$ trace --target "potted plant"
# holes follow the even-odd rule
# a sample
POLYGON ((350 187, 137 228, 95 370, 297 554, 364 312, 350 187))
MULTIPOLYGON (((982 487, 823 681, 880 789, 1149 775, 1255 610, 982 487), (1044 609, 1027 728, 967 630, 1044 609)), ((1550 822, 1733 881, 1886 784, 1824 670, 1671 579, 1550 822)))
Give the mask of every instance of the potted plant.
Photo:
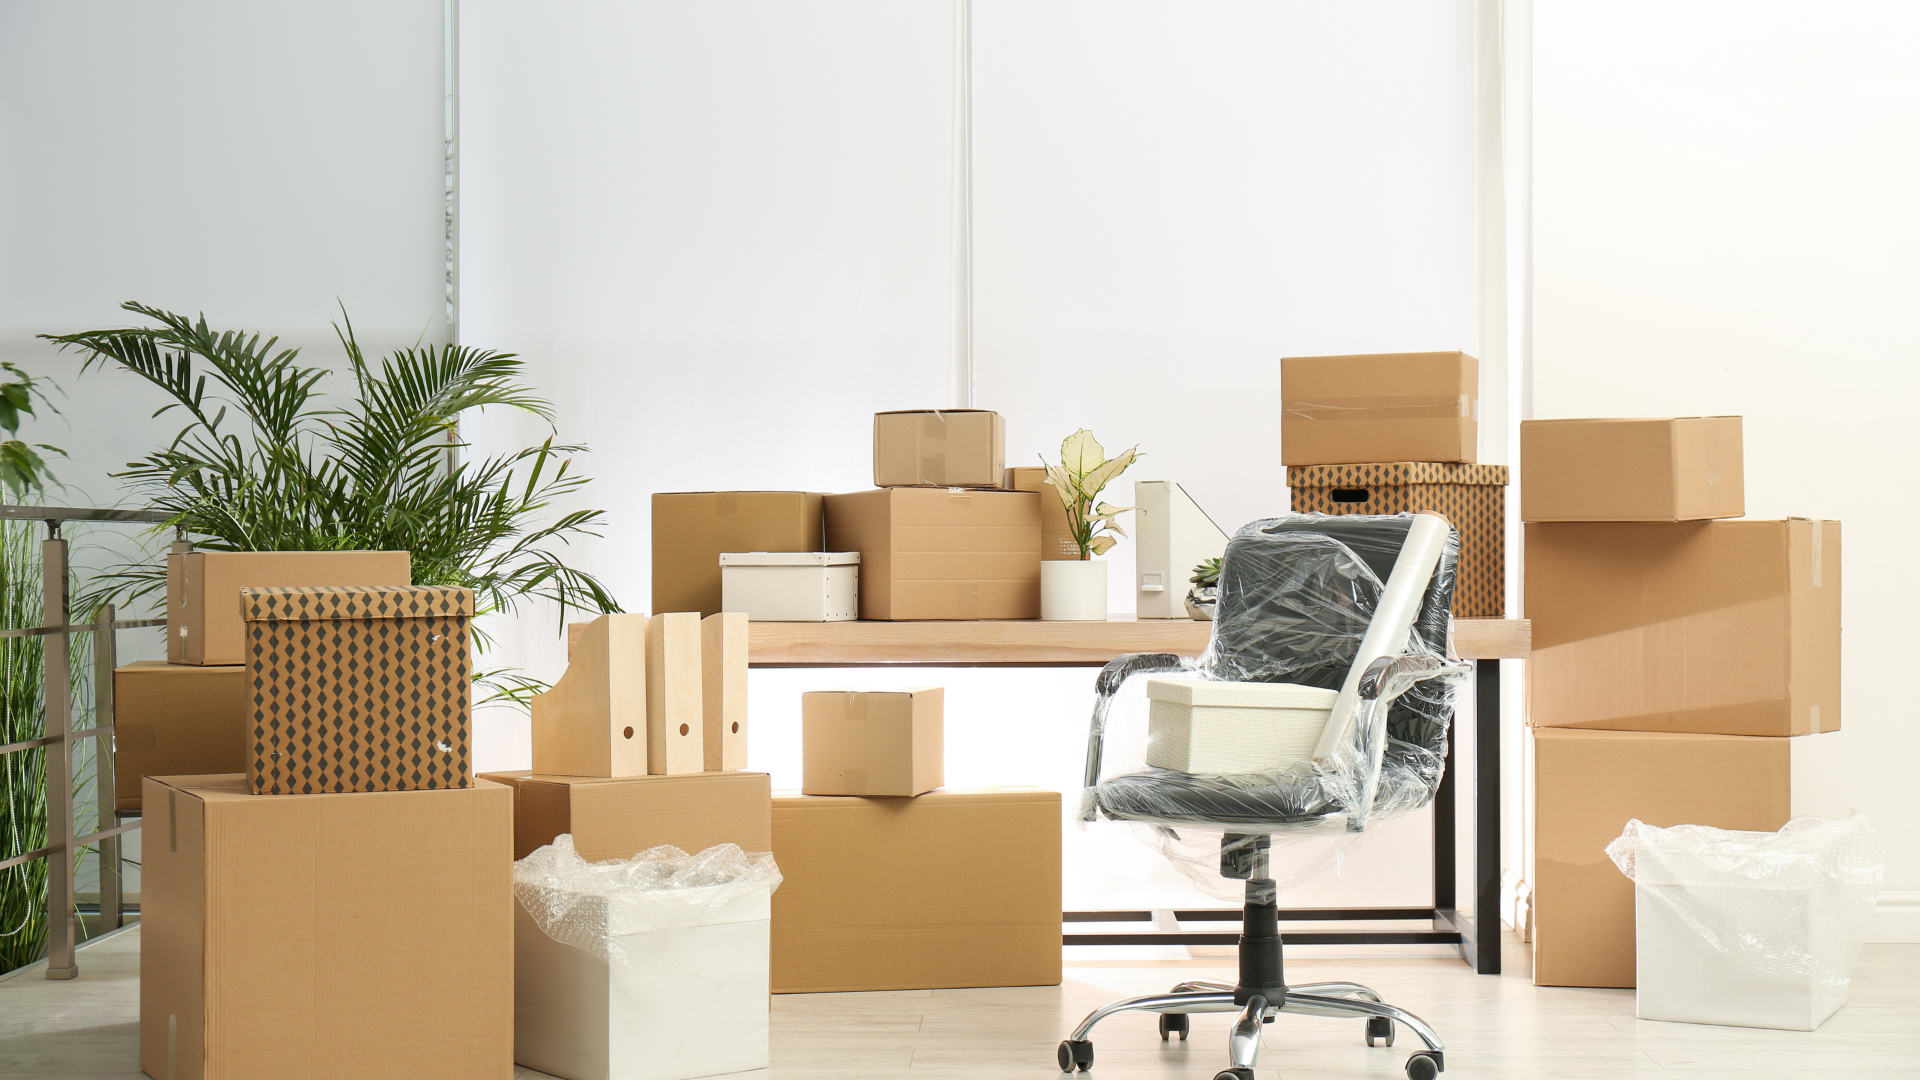
POLYGON ((1200 621, 1212 621, 1217 600, 1218 584, 1222 562, 1222 558, 1216 557, 1204 561, 1196 566, 1190 579, 1191 587, 1185 599, 1185 606, 1191 618, 1200 621))
POLYGON ((1140 456, 1136 446, 1110 458, 1090 431, 1082 428, 1063 440, 1060 465, 1045 463, 1047 478, 1064 505, 1069 529, 1078 549, 1078 559, 1042 561, 1041 619, 1061 621, 1103 621, 1107 616, 1107 564, 1092 557, 1109 551, 1124 533, 1115 518, 1133 507, 1116 507, 1098 500, 1100 493, 1140 456))

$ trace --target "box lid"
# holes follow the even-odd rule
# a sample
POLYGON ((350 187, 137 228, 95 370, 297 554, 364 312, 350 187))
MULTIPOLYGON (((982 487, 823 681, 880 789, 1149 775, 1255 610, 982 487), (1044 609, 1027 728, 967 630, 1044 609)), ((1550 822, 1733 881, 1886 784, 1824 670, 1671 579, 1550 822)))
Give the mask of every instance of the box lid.
POLYGON ((829 566, 858 565, 861 561, 861 553, 856 552, 743 552, 723 553, 719 554, 719 566, 763 567, 772 566, 829 566))
POLYGON ((1480 464, 1422 462, 1389 462, 1385 463, 1287 466, 1287 483, 1290 488, 1362 488, 1388 485, 1449 484, 1476 486, 1506 486, 1509 482, 1508 466, 1480 464))
POLYGON ((298 621, 463 616, 473 616, 474 600, 471 589, 446 586, 344 586, 340 587, 298 587, 244 588, 240 590, 241 611, 246 621, 298 621))
POLYGON ((1295 684, 1277 683, 1219 681, 1196 678, 1169 677, 1147 679, 1147 696, 1151 699, 1193 706, 1235 707, 1240 708, 1333 709, 1339 691, 1295 684))

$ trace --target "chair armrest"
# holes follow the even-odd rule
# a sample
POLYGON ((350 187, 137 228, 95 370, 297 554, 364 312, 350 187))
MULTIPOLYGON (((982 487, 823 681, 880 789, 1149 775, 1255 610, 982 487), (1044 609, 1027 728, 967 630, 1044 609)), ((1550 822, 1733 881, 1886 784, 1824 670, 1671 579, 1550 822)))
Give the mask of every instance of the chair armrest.
POLYGON ((1465 665, 1463 661, 1447 661, 1431 656, 1410 654, 1379 657, 1372 662, 1363 674, 1357 688, 1359 699, 1364 700, 1376 700, 1382 696, 1397 697, 1406 687, 1433 677, 1453 674, 1455 668, 1465 665))
POLYGON ((1098 784, 1103 750, 1104 731, 1108 709, 1113 697, 1127 679, 1136 675, 1185 670, 1186 661, 1178 655, 1165 653, 1121 655, 1105 665, 1096 679, 1096 700, 1090 728, 1083 786, 1091 788, 1098 784))

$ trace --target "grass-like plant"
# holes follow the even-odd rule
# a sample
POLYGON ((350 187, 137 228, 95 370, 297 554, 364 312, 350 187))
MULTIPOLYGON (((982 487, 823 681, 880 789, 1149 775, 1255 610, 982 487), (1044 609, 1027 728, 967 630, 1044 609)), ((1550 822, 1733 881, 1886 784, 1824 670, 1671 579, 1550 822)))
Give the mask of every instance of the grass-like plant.
MULTIPOLYGON (((46 756, 44 747, 0 755, 0 861, 44 847, 47 841, 46 756)), ((43 857, 0 870, 0 973, 38 960, 46 943, 47 862, 43 857)), ((43 682, 43 637, 0 637, 0 746, 39 738, 44 733, 43 682)), ((37 522, 0 521, 0 629, 26 628, 41 625, 37 522)))
POLYGON ((1053 487, 1064 505, 1069 529, 1077 546, 1079 559, 1084 560, 1106 552, 1117 543, 1114 534, 1125 536, 1116 516, 1135 508, 1114 506, 1097 500, 1100 493, 1140 456, 1137 447, 1129 449, 1110 459, 1090 431, 1081 428, 1064 440, 1061 449, 1061 463, 1057 465, 1042 461, 1047 473, 1047 483, 1053 487))

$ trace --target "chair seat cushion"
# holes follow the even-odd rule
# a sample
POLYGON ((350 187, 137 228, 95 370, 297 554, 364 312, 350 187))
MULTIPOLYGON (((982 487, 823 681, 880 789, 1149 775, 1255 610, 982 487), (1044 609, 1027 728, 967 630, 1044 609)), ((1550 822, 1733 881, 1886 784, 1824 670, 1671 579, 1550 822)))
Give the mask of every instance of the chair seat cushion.
MULTIPOLYGON (((1251 775, 1240 777, 1198 775, 1155 767, 1106 779, 1094 788, 1099 808, 1110 819, 1173 825, 1222 825, 1253 833, 1265 829, 1286 832, 1320 824, 1326 817, 1344 812, 1337 794, 1308 764, 1278 776, 1251 775)), ((1417 770, 1385 770, 1376 800, 1381 805, 1420 805, 1433 794, 1417 770)))

